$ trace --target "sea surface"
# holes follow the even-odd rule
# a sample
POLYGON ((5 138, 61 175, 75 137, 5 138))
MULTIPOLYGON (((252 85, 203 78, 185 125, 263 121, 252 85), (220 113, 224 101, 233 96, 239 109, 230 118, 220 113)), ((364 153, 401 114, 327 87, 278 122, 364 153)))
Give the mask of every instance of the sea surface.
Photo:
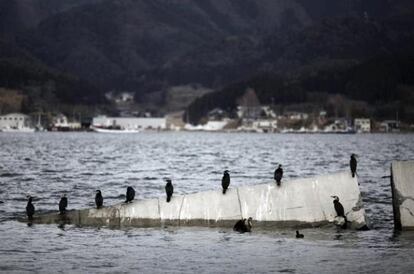
POLYGON ((329 135, 309 135, 226 133, 147 132, 131 135, 119 135, 91 133, 36 133, 32 134, 0 133, 0 273, 265 273, 414 273, 414 232, 398 233, 394 231, 389 178, 380 178, 390 174, 390 161, 414 159, 414 135, 405 134, 329 135), (112 229, 108 228, 47 225, 34 224, 30 227, 16 219, 25 215, 26 195, 32 194, 37 212, 56 210, 61 194, 66 193, 69 200, 69 209, 80 209, 94 206, 95 189, 101 189, 107 206, 124 200, 126 187, 131 184, 137 192, 136 200, 164 196, 164 177, 172 178, 176 194, 191 193, 220 188, 222 173, 227 168, 231 173, 231 186, 249 185, 272 181, 273 171, 279 163, 283 164, 286 180, 349 170, 349 157, 352 152, 358 155, 358 170, 360 186, 371 230, 360 232, 329 227, 302 229, 305 239, 296 239, 294 229, 255 230, 251 233, 239 234, 227 228, 185 227, 171 227, 112 229))

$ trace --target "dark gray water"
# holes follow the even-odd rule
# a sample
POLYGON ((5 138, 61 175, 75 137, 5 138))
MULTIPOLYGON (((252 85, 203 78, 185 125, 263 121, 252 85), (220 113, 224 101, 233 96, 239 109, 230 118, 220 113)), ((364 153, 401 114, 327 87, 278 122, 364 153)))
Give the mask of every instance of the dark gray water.
POLYGON ((0 238, 0 272, 9 273, 89 273, 97 272, 120 273, 266 273, 270 272, 283 273, 412 273, 414 269, 414 233, 394 234, 389 179, 380 179, 384 174, 388 176, 391 160, 414 159, 414 135, 311 135, 188 133, 145 133, 134 135, 102 135, 91 133, 62 133, 10 134, 2 133, 0 137, 0 202, 0 238), (293 230, 255 230, 249 234, 238 234, 228 229, 206 228, 134 228, 118 230, 70 226, 59 228, 55 225, 36 225, 29 227, 15 219, 24 214, 26 203, 25 195, 29 193, 35 198, 36 211, 56 210, 60 195, 67 192, 70 209, 93 206, 94 190, 101 189, 105 198, 105 204, 115 204, 122 200, 127 184, 135 187, 139 199, 158 197, 164 194, 164 177, 172 177, 176 194, 195 192, 219 188, 223 169, 230 169, 232 178, 231 186, 269 182, 277 163, 283 163, 287 178, 305 177, 347 170, 351 152, 359 155, 359 181, 372 230, 364 232, 343 231, 328 227, 301 230, 306 239, 296 240, 293 230))

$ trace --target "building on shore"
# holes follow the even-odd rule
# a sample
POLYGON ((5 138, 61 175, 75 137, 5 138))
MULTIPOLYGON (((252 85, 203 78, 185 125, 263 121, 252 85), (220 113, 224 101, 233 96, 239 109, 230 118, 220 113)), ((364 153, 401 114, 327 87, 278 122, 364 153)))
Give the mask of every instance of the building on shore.
POLYGON ((370 119, 362 118, 356 118, 354 121, 354 127, 356 131, 356 132, 361 133, 370 133, 371 131, 371 123, 370 119))
POLYGON ((118 127, 122 129, 147 130, 163 130, 168 129, 167 124, 167 118, 155 118, 133 117, 115 117, 99 116, 92 119, 92 126, 97 127, 108 128, 112 127, 114 128, 118 127))
POLYGON ((379 127, 379 131, 382 132, 399 132, 400 130, 400 122, 396 120, 386 120, 382 122, 381 122, 379 127))
POLYGON ((16 129, 31 128, 33 127, 32 120, 29 116, 24 114, 18 113, 12 113, 0 116, 0 129, 16 129))

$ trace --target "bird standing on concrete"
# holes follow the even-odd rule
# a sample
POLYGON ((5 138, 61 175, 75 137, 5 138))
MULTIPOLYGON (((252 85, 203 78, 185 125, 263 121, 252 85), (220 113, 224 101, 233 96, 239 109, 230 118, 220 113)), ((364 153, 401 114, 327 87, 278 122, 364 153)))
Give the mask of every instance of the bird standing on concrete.
POLYGON ((166 179, 166 183, 167 182, 165 186, 165 189, 167 197, 166 202, 170 202, 172 196, 174 191, 174 188, 170 179, 166 179))
POLYGON ((28 200, 26 208, 26 213, 28 217, 28 220, 31 221, 33 220, 33 216, 35 212, 35 208, 33 204, 32 203, 32 197, 29 195, 27 195, 28 200))
POLYGON ((241 233, 250 232, 251 232, 252 224, 252 218, 250 217, 246 220, 247 219, 242 219, 236 222, 236 223, 233 228, 233 230, 241 233))
POLYGON ((135 195, 135 190, 130 186, 127 187, 126 197, 126 201, 125 203, 133 202, 131 201, 134 199, 135 195))
POLYGON ((352 177, 355 177, 357 167, 357 163, 356 156, 355 154, 351 154, 350 163, 350 167, 352 175, 352 177))
POLYGON ((60 200, 59 205, 59 211, 61 215, 65 214, 66 213, 66 209, 68 204, 68 200, 66 196, 66 194, 63 194, 60 200))
POLYGON ((276 182, 278 186, 280 186, 282 177, 283 177, 283 172, 282 165, 279 164, 278 168, 275 170, 274 175, 274 179, 276 182))
POLYGON ((100 190, 96 190, 95 201, 95 202, 97 209, 100 209, 103 205, 103 198, 102 194, 100 190))
POLYGON ((299 233, 298 229, 297 231, 296 229, 296 238, 304 238, 304 235, 299 233))
POLYGON ((230 184, 230 178, 229 171, 227 170, 225 170, 222 178, 222 182, 223 194, 225 194, 230 184))
POLYGON ((332 196, 330 197, 334 198, 334 202, 333 200, 334 206, 337 216, 345 218, 344 219, 344 226, 343 224, 342 228, 346 228, 347 224, 347 219, 345 215, 344 207, 343 206, 339 201, 339 197, 337 196, 332 196))

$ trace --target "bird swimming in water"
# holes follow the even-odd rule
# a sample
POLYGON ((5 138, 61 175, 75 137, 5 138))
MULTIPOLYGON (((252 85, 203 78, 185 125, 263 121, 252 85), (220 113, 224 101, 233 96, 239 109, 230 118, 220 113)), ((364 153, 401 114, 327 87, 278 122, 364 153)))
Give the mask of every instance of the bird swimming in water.
POLYGON ((102 194, 100 190, 96 190, 95 201, 95 202, 97 209, 100 209, 103 205, 103 198, 102 194))
POLYGON ((28 220, 31 221, 33 220, 33 216, 35 212, 35 208, 33 204, 32 203, 32 197, 29 195, 27 195, 28 200, 26 208, 26 213, 28 217, 28 220))
POLYGON ((304 235, 299 233, 298 229, 297 231, 296 229, 296 238, 304 238, 304 235))
POLYGON ((355 177, 357 167, 357 163, 356 156, 355 154, 351 154, 350 161, 350 170, 351 168, 352 177, 355 177))
POLYGON ((225 194, 230 184, 230 178, 229 171, 227 170, 225 170, 222 178, 222 182, 223 194, 225 194))
POLYGON ((347 219, 345 215, 344 207, 343 206, 339 201, 339 197, 337 196, 332 196, 330 197, 334 198, 334 202, 333 200, 334 206, 337 216, 342 217, 343 217, 345 222, 342 228, 346 228, 347 226, 347 219))
POLYGON ((233 228, 233 230, 241 233, 250 232, 251 232, 252 224, 252 218, 250 217, 246 220, 245 218, 238 221, 236 223, 233 228))
POLYGON ((165 189, 167 197, 166 202, 170 202, 172 196, 174 191, 174 188, 170 179, 166 179, 166 183, 167 182, 165 186, 165 189))
POLYGON ((126 201, 125 203, 133 202, 131 201, 134 199, 135 195, 135 190, 130 186, 127 187, 126 197, 126 201))
POLYGON ((278 186, 280 186, 283 175, 283 171, 282 166, 280 163, 278 167, 275 171, 274 174, 274 179, 276 182, 278 186))
POLYGON ((68 200, 66 196, 66 194, 63 194, 60 200, 59 205, 59 211, 61 215, 65 214, 66 213, 66 209, 68 204, 68 200))

